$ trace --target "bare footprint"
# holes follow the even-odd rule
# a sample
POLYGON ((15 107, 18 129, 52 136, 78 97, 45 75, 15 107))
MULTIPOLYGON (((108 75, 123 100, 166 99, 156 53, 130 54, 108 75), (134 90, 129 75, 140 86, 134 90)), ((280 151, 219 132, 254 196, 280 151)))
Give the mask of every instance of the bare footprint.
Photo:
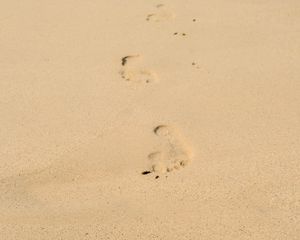
POLYGON ((157 80, 157 76, 155 72, 146 68, 143 64, 142 58, 138 55, 132 55, 130 56, 126 56, 122 58, 121 62, 122 68, 120 72, 121 77, 127 81, 129 82, 136 83, 149 83, 156 82, 157 80))
POLYGON ((150 166, 150 172, 163 173, 170 172, 174 170, 178 170, 188 165, 191 159, 191 152, 188 148, 180 135, 176 130, 169 126, 165 125, 159 125, 153 129, 155 135, 159 137, 162 142, 161 147, 158 151, 153 152, 148 155, 148 158, 150 166))
POLYGON ((164 4, 159 4, 157 5, 156 6, 156 11, 153 13, 147 15, 146 20, 149 21, 158 22, 162 22, 170 20, 174 18, 175 18, 175 14, 166 8, 164 4))

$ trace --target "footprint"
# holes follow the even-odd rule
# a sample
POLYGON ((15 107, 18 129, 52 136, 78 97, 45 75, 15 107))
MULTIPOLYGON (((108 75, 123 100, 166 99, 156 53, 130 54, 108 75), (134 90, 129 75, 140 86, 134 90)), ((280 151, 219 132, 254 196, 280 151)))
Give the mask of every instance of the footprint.
POLYGON ((150 166, 150 171, 157 173, 163 173, 170 172, 174 170, 178 170, 188 165, 191 159, 191 152, 188 148, 185 143, 182 139, 177 131, 171 127, 166 125, 160 125, 155 127, 153 131, 155 135, 159 137, 161 142, 162 142, 161 147, 158 151, 153 152, 148 155, 148 158, 150 166))
POLYGON ((202 68, 200 66, 200 65, 195 62, 192 62, 192 66, 198 69, 202 68))
POLYGON ((167 21, 172 19, 175 18, 175 14, 167 9, 164 4, 160 4, 156 5, 156 12, 154 13, 148 14, 146 18, 146 21, 161 22, 167 21))
POLYGON ((121 59, 121 63, 122 67, 120 73, 121 77, 127 81, 129 82, 138 83, 149 83, 156 82, 157 80, 157 76, 155 72, 146 68, 143 64, 142 58, 138 55, 132 55, 130 56, 126 56, 121 59))

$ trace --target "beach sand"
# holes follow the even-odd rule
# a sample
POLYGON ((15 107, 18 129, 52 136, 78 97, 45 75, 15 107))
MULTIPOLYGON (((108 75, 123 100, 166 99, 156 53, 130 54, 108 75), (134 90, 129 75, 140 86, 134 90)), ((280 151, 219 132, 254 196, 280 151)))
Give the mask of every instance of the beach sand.
POLYGON ((31 0, 23 1, 12 0, 0 2, 0 240, 75 240, 79 239, 214 240, 269 240, 299 240, 300 234, 300 2, 296 0, 166 0, 162 1, 80 0, 31 0))

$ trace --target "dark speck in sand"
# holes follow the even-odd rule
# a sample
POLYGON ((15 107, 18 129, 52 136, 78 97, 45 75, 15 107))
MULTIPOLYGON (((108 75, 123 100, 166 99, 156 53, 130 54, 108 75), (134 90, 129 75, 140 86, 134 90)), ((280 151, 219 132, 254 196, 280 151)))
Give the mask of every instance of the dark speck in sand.
POLYGON ((146 175, 151 173, 151 171, 146 171, 142 172, 142 175, 146 175))

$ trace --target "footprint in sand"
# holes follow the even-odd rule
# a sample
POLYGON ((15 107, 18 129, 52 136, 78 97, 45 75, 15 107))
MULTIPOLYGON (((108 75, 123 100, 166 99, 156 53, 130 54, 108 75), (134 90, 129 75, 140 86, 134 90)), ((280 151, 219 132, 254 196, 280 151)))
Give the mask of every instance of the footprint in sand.
POLYGON ((153 131, 156 136, 160 138, 161 144, 161 149, 158 150, 149 154, 148 157, 150 168, 148 172, 163 173, 170 172, 174 170, 178 170, 188 165, 191 159, 191 152, 186 145, 179 133, 173 128, 169 126, 164 125, 160 125, 155 127, 153 131))
POLYGON ((166 8, 164 4, 160 4, 156 5, 156 11, 153 13, 147 15, 146 20, 146 21, 161 22, 170 20, 174 18, 175 18, 175 14, 166 8))
POLYGON ((157 76, 155 72, 143 66, 143 62, 141 56, 137 55, 133 55, 129 56, 126 56, 122 58, 121 63, 122 67, 120 73, 121 77, 127 81, 129 82, 136 83, 152 83, 157 81, 157 76))

